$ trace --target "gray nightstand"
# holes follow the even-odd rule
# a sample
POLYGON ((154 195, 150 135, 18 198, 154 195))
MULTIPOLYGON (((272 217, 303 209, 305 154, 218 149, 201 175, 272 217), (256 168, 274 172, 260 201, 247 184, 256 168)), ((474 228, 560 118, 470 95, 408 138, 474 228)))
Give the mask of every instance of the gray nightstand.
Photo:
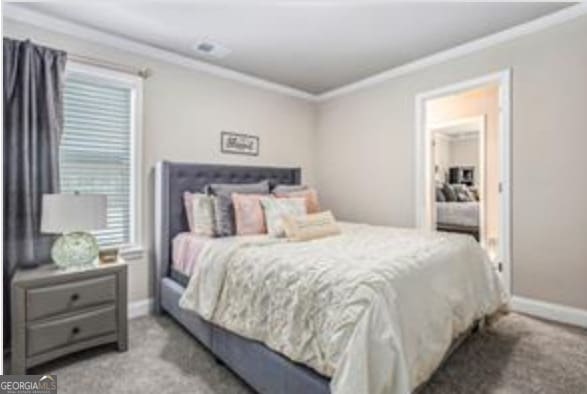
POLYGON ((61 270, 51 263, 37 268, 17 271, 12 282, 12 347, 11 374, 25 374, 28 368, 67 354, 106 343, 117 343, 119 352, 127 350, 128 339, 127 304, 127 265, 122 262, 73 270, 61 270))

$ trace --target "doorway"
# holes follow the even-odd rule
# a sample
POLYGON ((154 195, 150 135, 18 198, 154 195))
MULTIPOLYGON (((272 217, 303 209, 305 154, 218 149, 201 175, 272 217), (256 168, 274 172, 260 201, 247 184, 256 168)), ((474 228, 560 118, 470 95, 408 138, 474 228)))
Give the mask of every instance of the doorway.
POLYGON ((435 190, 435 197, 431 201, 433 205, 431 210, 433 228, 440 231, 462 233, 472 235, 488 252, 492 260, 496 253, 492 246, 497 244, 488 240, 485 215, 487 198, 485 194, 486 152, 485 146, 486 136, 486 114, 474 117, 453 119, 439 123, 429 123, 427 127, 432 141, 431 160, 435 190))
POLYGON ((510 74, 509 70, 419 94, 416 98, 416 119, 417 123, 416 142, 416 208, 418 226, 425 230, 454 232, 468 234, 479 241, 500 273, 507 290, 511 292, 510 215, 510 74))

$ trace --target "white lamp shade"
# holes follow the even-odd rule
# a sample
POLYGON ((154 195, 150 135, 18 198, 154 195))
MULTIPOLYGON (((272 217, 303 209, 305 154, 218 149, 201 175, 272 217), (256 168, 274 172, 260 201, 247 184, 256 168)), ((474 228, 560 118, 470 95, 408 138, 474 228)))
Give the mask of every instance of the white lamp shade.
POLYGON ((43 194, 42 209, 41 232, 46 233, 65 233, 79 231, 97 230, 106 228, 107 224, 106 219, 106 211, 107 199, 106 195, 92 194, 43 194))

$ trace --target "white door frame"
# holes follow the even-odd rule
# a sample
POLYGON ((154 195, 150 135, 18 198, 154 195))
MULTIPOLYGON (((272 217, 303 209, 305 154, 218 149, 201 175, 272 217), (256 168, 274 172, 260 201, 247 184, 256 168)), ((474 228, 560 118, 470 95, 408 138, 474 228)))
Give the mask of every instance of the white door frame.
MULTIPOLYGON (((479 236, 481 245, 485 247, 486 241, 485 214, 486 208, 486 200, 485 196, 486 184, 485 170, 486 164, 486 154, 485 150, 486 132, 486 114, 477 116, 460 118, 452 120, 446 122, 436 123, 428 126, 427 132, 432 138, 436 130, 467 124, 476 124, 475 130, 478 132, 478 147, 479 151, 478 164, 478 174, 475 175, 479 177, 479 196, 482 196, 479 207, 479 236)), ((429 180, 431 183, 428 187, 431 194, 431 198, 430 202, 432 209, 427 212, 431 217, 426 221, 432 224, 430 228, 435 229, 434 225, 437 223, 436 212, 434 208, 435 202, 435 181, 432 176, 429 180)), ((436 157, 430 156, 431 168, 434 168, 436 161, 436 157)), ((435 149, 430 148, 433 155, 435 149)))
POLYGON ((500 117, 499 140, 500 162, 500 183, 501 187, 500 202, 500 242, 499 255, 502 266, 502 278, 508 294, 512 294, 511 226, 511 104, 511 69, 501 71, 477 78, 456 83, 416 95, 415 102, 416 129, 415 136, 415 162, 416 176, 415 188, 416 210, 416 224, 418 228, 432 230, 431 213, 431 205, 432 193, 430 189, 430 175, 426 169, 430 167, 431 160, 430 153, 431 136, 426 126, 426 101, 436 98, 460 93, 494 83, 499 84, 499 101, 500 117))

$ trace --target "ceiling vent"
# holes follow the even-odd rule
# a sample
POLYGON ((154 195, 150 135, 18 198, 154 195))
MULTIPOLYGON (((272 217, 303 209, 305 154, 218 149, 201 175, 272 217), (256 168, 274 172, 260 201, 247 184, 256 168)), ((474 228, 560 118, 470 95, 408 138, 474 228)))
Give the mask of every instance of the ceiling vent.
POLYGON ((195 44, 194 48, 197 53, 208 57, 212 57, 220 59, 225 57, 232 52, 230 49, 225 47, 218 43, 207 39, 202 39, 195 44))

